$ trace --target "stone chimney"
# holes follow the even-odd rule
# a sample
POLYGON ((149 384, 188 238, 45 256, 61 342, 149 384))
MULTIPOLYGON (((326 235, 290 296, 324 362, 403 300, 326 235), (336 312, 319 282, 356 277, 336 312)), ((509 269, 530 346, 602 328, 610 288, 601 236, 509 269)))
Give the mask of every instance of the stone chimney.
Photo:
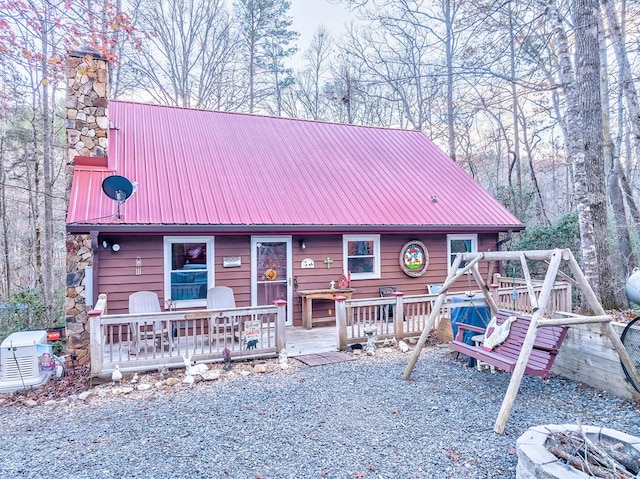
POLYGON ((68 145, 67 166, 67 180, 70 187, 75 156, 96 157, 107 157, 109 121, 108 114, 108 61, 96 51, 75 51, 68 54, 67 65, 66 125, 68 145))
MULTIPOLYGON (((76 51, 68 53, 67 64, 66 128, 67 136, 66 195, 67 200, 70 195, 76 157, 102 157, 106 159, 108 143, 109 120, 108 115, 108 61, 96 51, 76 51)), ((86 274, 94 264, 94 251, 91 234, 67 234, 67 276, 66 280, 65 309, 68 357, 75 358, 75 364, 83 365, 90 363, 90 338, 86 292, 87 281, 93 281, 86 274)))

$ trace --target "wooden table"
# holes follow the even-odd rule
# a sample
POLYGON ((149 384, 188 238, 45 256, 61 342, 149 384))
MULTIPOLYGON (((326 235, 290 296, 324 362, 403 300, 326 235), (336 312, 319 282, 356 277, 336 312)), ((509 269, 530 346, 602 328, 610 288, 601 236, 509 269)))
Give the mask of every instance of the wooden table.
POLYGON ((353 289, 317 289, 315 290, 305 290, 297 291, 302 300, 302 319, 303 325, 308 329, 312 329, 312 303, 313 299, 320 299, 333 300, 337 296, 344 296, 350 299, 353 293, 353 289))

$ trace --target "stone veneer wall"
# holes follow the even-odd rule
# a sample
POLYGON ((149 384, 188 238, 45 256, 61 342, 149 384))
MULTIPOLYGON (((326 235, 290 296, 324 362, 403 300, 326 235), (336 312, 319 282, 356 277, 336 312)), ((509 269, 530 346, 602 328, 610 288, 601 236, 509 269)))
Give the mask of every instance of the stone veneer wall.
MULTIPOLYGON (((108 114, 108 62, 96 52, 69 52, 67 60, 66 128, 68 145, 66 175, 66 194, 69 199, 76 156, 97 157, 105 157, 107 153, 109 121, 108 114)), ((93 253, 90 234, 67 234, 67 272, 65 310, 68 340, 67 346, 69 354, 75 354, 77 364, 88 364, 90 360, 90 339, 85 290, 86 279, 85 274, 86 267, 93 264, 93 253)))
POLYGON ((108 61, 94 54, 83 52, 72 52, 68 57, 67 77, 66 124, 68 145, 67 170, 67 177, 70 181, 73 174, 73 165, 76 156, 89 156, 102 157, 106 156, 108 141, 107 137, 109 125, 108 110, 108 61))
POLYGON ((93 254, 90 235, 68 234, 66 242, 67 248, 67 271, 65 304, 67 337, 67 352, 76 356, 77 364, 88 364, 90 360, 90 340, 87 308, 86 303, 86 268, 93 265, 93 254))

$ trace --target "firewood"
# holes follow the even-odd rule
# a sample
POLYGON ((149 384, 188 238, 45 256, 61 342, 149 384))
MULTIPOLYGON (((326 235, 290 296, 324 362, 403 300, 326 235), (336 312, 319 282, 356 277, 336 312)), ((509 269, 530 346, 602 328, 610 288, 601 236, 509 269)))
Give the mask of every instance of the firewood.
POLYGON ((594 476, 610 479, 631 479, 637 472, 638 466, 634 464, 634 459, 620 452, 616 451, 607 443, 595 443, 586 437, 581 428, 578 432, 559 432, 551 436, 558 444, 547 446, 547 449, 559 458, 564 460, 569 464, 578 469, 594 476))
POLYGON ((571 454, 557 446, 548 445, 547 450, 559 458, 564 460, 568 464, 583 472, 589 474, 594 477, 605 479, 631 479, 631 476, 627 475, 618 475, 608 470, 593 464, 588 464, 582 457, 571 454))

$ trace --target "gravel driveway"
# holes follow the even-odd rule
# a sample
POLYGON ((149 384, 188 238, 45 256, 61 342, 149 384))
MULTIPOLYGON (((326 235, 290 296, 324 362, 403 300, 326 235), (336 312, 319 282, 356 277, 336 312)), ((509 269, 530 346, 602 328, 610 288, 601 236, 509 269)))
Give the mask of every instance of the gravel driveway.
POLYGON ((500 373, 478 372, 443 348, 431 347, 424 350, 409 382, 400 378, 410 356, 395 351, 326 366, 307 367, 290 358, 291 368, 283 371, 222 379, 188 386, 179 383, 166 393, 155 389, 114 396, 110 386, 101 386, 102 393, 86 400, 33 407, 15 406, 0 408, 0 478, 237 478, 260 479, 297 478, 515 478, 515 440, 530 426, 552 423, 576 423, 609 427, 640 436, 640 406, 567 380, 525 377, 504 435, 494 434, 493 426, 511 375, 500 373))

